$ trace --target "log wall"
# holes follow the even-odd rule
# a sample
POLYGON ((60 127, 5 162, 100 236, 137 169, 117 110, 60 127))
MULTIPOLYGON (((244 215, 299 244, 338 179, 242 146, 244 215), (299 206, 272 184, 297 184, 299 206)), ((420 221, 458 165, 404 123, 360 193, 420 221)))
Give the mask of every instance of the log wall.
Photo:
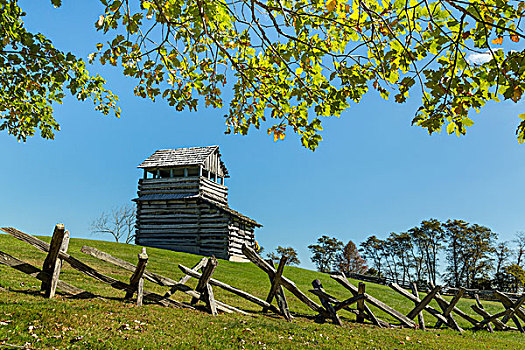
POLYGON ((168 178, 146 179, 139 179, 138 194, 139 198, 146 195, 156 195, 160 194, 165 195, 169 194, 184 195, 200 195, 205 198, 219 203, 227 205, 228 199, 228 188, 225 186, 201 176, 193 176, 189 177, 178 177, 168 178))
POLYGON ((151 200, 143 201, 137 200, 137 217, 136 244, 204 255, 208 256, 213 255, 221 259, 244 258, 241 248, 243 243, 254 246, 254 227, 246 224, 234 216, 220 209, 211 203, 206 202, 198 198, 171 200, 151 200))

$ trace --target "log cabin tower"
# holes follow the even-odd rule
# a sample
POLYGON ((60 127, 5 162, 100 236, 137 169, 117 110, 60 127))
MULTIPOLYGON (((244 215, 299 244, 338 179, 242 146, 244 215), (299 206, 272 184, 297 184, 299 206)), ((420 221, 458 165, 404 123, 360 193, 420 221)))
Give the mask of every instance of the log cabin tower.
POLYGON ((228 189, 225 185, 225 179, 229 177, 228 171, 221 158, 218 146, 158 150, 137 167, 143 169, 143 176, 138 183, 138 197, 134 200, 137 204, 136 235, 136 244, 204 255, 214 255, 219 258, 235 261, 246 261, 240 247, 245 243, 252 248, 255 244, 254 229, 262 225, 232 209, 228 205, 228 189))

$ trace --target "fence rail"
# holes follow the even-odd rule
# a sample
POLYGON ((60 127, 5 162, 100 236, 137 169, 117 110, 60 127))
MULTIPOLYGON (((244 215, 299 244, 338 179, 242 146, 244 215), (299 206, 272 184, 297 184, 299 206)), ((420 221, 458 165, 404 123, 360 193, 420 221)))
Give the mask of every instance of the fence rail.
POLYGON ((0 263, 27 274, 42 281, 42 290, 47 298, 54 298, 56 288, 68 293, 88 299, 100 296, 68 284, 59 279, 62 263, 69 263, 71 267, 100 282, 108 284, 124 293, 123 300, 137 295, 137 306, 142 306, 143 300, 166 306, 193 309, 195 304, 200 301, 206 304, 206 310, 216 316, 218 312, 248 314, 250 313, 215 299, 212 286, 221 288, 261 307, 264 314, 270 310, 290 322, 293 318, 283 290, 287 289, 290 293, 316 313, 318 318, 323 321, 327 319, 340 326, 344 324, 338 312, 345 310, 356 316, 355 321, 361 323, 367 321, 378 327, 403 327, 425 330, 429 324, 424 320, 423 310, 438 320, 434 328, 445 326, 460 332, 464 331, 453 317, 458 316, 468 321, 474 330, 501 331, 516 330, 524 332, 521 322, 525 321, 525 295, 459 288, 460 289, 431 285, 426 287, 426 295, 420 299, 416 283, 402 286, 389 279, 350 273, 348 277, 371 283, 386 284, 392 289, 406 298, 412 307, 411 311, 406 315, 367 293, 365 283, 361 282, 355 287, 344 275, 334 274, 329 276, 350 292, 349 298, 343 301, 336 298, 323 288, 321 281, 316 279, 312 283, 313 289, 308 291, 320 301, 321 306, 297 287, 293 281, 284 276, 286 257, 282 258, 277 268, 270 262, 264 260, 250 247, 243 245, 242 250, 245 256, 269 277, 270 287, 266 300, 258 298, 247 292, 211 277, 218 267, 218 262, 214 257, 204 258, 192 268, 179 265, 185 276, 178 281, 147 271, 148 256, 144 247, 138 255, 138 264, 133 264, 112 256, 95 248, 83 247, 82 252, 133 273, 128 282, 123 282, 103 274, 67 253, 67 242, 68 234, 63 225, 57 225, 50 244, 45 243, 37 238, 13 228, 0 228, 4 232, 47 253, 42 270, 0 251, 0 263), (471 307, 482 319, 476 319, 455 306, 462 297, 474 295, 477 303, 471 307), (481 299, 488 294, 500 302, 504 310, 492 315, 482 307, 481 299), (144 279, 170 289, 163 295, 156 294, 144 289, 144 279), (370 310, 369 305, 381 310, 399 322, 395 325, 379 318, 370 310), (169 298, 177 290, 192 298, 189 303, 182 303, 169 298), (185 284, 191 278, 198 279, 197 287, 193 289, 185 284), (444 299, 441 295, 445 293, 454 295, 450 301, 444 299), (438 303, 439 310, 429 304, 433 299, 438 303), (516 327, 506 325, 512 320, 516 327))
MULTIPOLYGON (((481 299, 486 300, 498 301, 499 300, 496 295, 497 290, 484 290, 476 289, 456 288, 447 286, 443 286, 442 289, 441 294, 446 295, 455 295, 460 289, 464 289, 464 297, 474 299, 477 294, 481 299)), ((383 277, 372 276, 354 273, 349 273, 345 276, 352 279, 384 285, 389 285, 394 283, 405 289, 411 289, 411 282, 406 282, 404 283, 395 279, 383 277)), ((428 292, 431 290, 429 282, 416 284, 419 291, 428 292)), ((514 293, 506 292, 504 293, 512 298, 518 298, 522 293, 514 293)))

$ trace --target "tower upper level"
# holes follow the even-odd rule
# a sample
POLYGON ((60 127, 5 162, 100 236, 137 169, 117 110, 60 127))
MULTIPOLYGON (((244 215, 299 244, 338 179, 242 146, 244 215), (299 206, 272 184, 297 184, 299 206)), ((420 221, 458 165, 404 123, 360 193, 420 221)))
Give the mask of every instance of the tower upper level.
POLYGON ((208 146, 206 147, 197 147, 159 150, 141 163, 138 167, 144 169, 144 176, 139 182, 139 197, 148 196, 151 200, 181 198, 196 196, 201 196, 223 204, 227 204, 227 188, 225 184, 225 178, 229 177, 228 171, 221 158, 218 146, 208 146))

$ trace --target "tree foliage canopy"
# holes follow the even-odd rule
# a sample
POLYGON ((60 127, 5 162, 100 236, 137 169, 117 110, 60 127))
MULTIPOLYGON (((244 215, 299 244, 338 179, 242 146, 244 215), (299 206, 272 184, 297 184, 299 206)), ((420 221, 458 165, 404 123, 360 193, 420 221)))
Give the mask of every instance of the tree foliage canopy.
POLYGON ((271 252, 267 254, 267 257, 273 261, 275 263, 279 263, 280 260, 282 256, 286 256, 288 258, 286 264, 287 265, 298 265, 300 264, 300 260, 299 260, 297 251, 292 247, 286 247, 278 246, 275 250, 275 252, 271 252))
MULTIPOLYGON (((112 110, 118 117, 120 110, 116 105, 117 97, 103 87, 105 82, 100 76, 90 76, 83 61, 77 58, 71 53, 65 53, 55 48, 50 40, 43 35, 31 33, 25 29, 22 19, 25 14, 17 4, 17 1, 0 0, 0 130, 5 130, 19 140, 24 141, 38 130, 43 138, 54 139, 54 131, 59 130, 59 125, 53 115, 52 103, 62 103, 66 91, 81 101, 91 98, 95 104, 95 108, 105 114, 109 114, 112 110)), ((58 2, 54 0, 53 3, 58 6, 58 2)))
MULTIPOLYGON (((246 134, 251 127, 264 128, 278 141, 289 131, 297 133, 305 147, 313 150, 319 144, 322 118, 339 115, 370 90, 376 90, 384 97, 403 104, 410 95, 422 100, 412 121, 432 133, 442 130, 462 136, 473 123, 470 111, 478 111, 489 101, 509 100, 520 102, 525 90, 525 74, 522 18, 525 12, 525 2, 514 0, 236 0, 187 1, 179 0, 100 0, 105 9, 95 23, 96 28, 107 34, 108 41, 96 45, 98 50, 89 57, 104 64, 120 65, 124 74, 137 79, 136 95, 154 100, 161 96, 178 110, 196 110, 200 103, 217 108, 229 104, 226 120, 227 132, 246 134), (224 101, 222 93, 226 84, 234 93, 229 101, 224 101)), ((89 78, 81 60, 54 49, 45 37, 25 32, 20 19, 22 14, 15 1, 2 0, 2 22, 3 40, 0 54, 4 87, 2 105, 3 128, 23 139, 38 127, 44 137, 52 137, 52 129, 59 129, 51 114, 51 102, 61 102, 63 85, 81 100, 91 96, 104 114, 114 108, 114 96, 103 88, 101 77, 89 78)), ((525 141, 525 120, 516 128, 519 142, 525 141)), ((62 0, 51 0, 56 7, 62 0)))
POLYGON ((365 260, 361 256, 354 242, 351 239, 344 247, 338 255, 336 259, 336 265, 338 270, 346 274, 352 273, 363 274, 367 272, 368 268, 365 260))
MULTIPOLYGON (((321 139, 321 117, 339 116, 354 102, 358 102, 370 90, 376 90, 386 99, 392 94, 396 102, 403 103, 411 93, 422 99, 412 123, 427 128, 429 133, 440 131, 445 125, 448 133, 464 134, 473 121, 468 117, 471 110, 479 111, 489 100, 511 99, 515 102, 521 100, 525 85, 523 60, 525 53, 519 43, 524 37, 521 22, 525 9, 523 1, 483 0, 468 1, 456 0, 223 0, 201 1, 145 0, 138 2, 115 0, 100 0, 107 7, 96 23, 97 28, 111 35, 110 41, 99 45, 98 59, 103 63, 121 64, 126 75, 137 78, 136 95, 153 99, 160 95, 179 110, 194 110, 203 99, 205 106, 221 107, 224 103, 221 93, 223 86, 230 80, 233 84, 233 94, 226 117, 227 132, 246 134, 251 127, 260 128, 263 124, 276 140, 283 138, 288 129, 299 134, 305 147, 315 149, 321 139)), ((525 120, 517 129, 519 142, 525 141, 525 120)))
POLYGON ((330 272, 332 269, 337 270, 337 258, 341 251, 343 247, 343 243, 336 238, 323 235, 317 239, 317 244, 313 244, 308 246, 312 254, 311 261, 316 264, 317 268, 320 272, 330 272))

